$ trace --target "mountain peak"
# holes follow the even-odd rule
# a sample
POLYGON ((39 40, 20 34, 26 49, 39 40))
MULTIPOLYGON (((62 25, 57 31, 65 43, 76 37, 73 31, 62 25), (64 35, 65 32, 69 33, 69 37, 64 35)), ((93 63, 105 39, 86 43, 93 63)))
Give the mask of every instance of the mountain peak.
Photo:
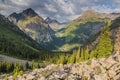
POLYGON ((48 17, 44 20, 48 23, 58 23, 59 25, 59 22, 57 20, 53 19, 52 19, 49 17, 48 17))
POLYGON ((10 15, 8 16, 13 17, 14 16, 15 18, 18 14, 15 12, 10 15))
POLYGON ((86 12, 85 10, 77 20, 79 21, 80 20, 85 21, 89 20, 96 19, 100 16, 100 13, 96 12, 93 10, 86 10, 86 12))
POLYGON ((96 12, 93 10, 87 10, 83 12, 82 15, 82 16, 86 15, 85 16, 95 15, 98 15, 98 12, 96 12))
POLYGON ((3 21, 5 17, 4 16, 0 14, 0 22, 2 22, 3 21))
POLYGON ((48 17, 44 20, 49 23, 50 20, 51 22, 51 19, 52 18, 48 17))
POLYGON ((0 18, 4 18, 4 16, 0 14, 0 18))
POLYGON ((87 10, 82 13, 97 13, 93 10, 87 10))
POLYGON ((4 16, 0 14, 0 23, 5 23, 5 22, 9 23, 8 19, 4 16))
POLYGON ((29 8, 20 13, 17 13, 15 12, 8 16, 8 19, 15 24, 20 20, 23 20, 27 18, 28 17, 34 17, 39 15, 31 8, 29 8))
POLYGON ((27 8, 29 9, 24 10, 22 13, 28 16, 32 16, 31 17, 38 15, 32 8, 27 8))

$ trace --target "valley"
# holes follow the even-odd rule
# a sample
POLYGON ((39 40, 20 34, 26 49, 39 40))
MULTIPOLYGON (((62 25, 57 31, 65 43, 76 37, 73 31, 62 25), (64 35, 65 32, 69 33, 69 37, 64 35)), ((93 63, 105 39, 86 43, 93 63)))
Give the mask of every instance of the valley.
POLYGON ((99 1, 100 0, 95 0, 91 2, 92 0, 86 2, 86 0, 82 1, 62 0, 56 1, 58 0, 49 1, 43 0, 37 1, 27 0, 23 2, 23 0, 18 0, 18 2, 11 0, 0 0, 0 80, 120 80, 120 20, 119 1, 115 1, 111 0, 107 2, 103 0, 99 1))

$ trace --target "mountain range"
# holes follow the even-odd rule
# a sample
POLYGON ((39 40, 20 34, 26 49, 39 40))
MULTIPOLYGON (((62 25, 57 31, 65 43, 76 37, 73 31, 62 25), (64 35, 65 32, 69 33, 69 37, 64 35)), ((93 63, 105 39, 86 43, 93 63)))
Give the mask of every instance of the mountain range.
MULTIPOLYGON (((120 16, 120 14, 112 14, 100 13, 90 10, 88 10, 84 12, 81 15, 81 16, 67 24, 67 25, 56 33, 55 32, 55 36, 59 42, 58 41, 55 45, 57 46, 58 50, 60 50, 67 51, 72 50, 80 46, 86 46, 86 44, 96 37, 97 34, 101 31, 102 31, 105 26, 106 21, 114 20, 115 19, 120 16)), ((56 39, 55 40, 56 42, 56 39)))
POLYGON ((52 51, 70 51, 74 49, 79 47, 80 46, 85 46, 95 38, 97 37, 96 35, 101 32, 104 28, 107 21, 113 20, 120 16, 120 14, 116 13, 112 13, 108 14, 104 13, 99 13, 92 10, 88 10, 84 12, 76 19, 72 21, 67 24, 61 23, 54 19, 52 19, 48 17, 45 20, 34 11, 33 9, 29 8, 20 13, 15 13, 11 14, 8 18, 10 22, 11 22, 17 26, 18 26, 20 30, 21 30, 27 35, 37 42, 45 48, 52 51))

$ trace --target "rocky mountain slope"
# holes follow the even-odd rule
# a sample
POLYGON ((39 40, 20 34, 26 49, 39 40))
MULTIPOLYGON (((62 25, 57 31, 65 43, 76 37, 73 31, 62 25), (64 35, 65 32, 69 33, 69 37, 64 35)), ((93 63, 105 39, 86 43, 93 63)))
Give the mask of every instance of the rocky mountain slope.
POLYGON ((41 44, 44 43, 48 42, 52 40, 51 36, 54 32, 50 27, 45 21, 43 18, 38 15, 35 11, 30 8, 28 9, 27 9, 20 13, 15 13, 11 14, 8 18, 11 22, 18 26, 20 29, 34 40, 35 40, 39 43, 41 44))
MULTIPOLYGON (((117 51, 117 53, 113 53, 110 57, 106 58, 96 59, 92 59, 88 61, 74 64, 61 65, 57 65, 53 64, 47 66, 47 67, 39 69, 36 69, 32 71, 27 72, 21 76, 20 74, 16 79, 17 80, 120 80, 120 55, 117 51)), ((13 80, 13 77, 11 76, 9 77, 7 77, 11 80, 13 80)))
POLYGON ((71 50, 80 46, 82 46, 86 45, 87 42, 96 37, 97 34, 104 28, 105 24, 106 21, 113 20, 119 16, 120 16, 119 14, 108 14, 95 12, 95 11, 88 10, 84 12, 83 12, 80 17, 79 17, 71 22, 64 28, 58 31, 55 35, 57 38, 59 42, 59 45, 57 42, 56 46, 57 45, 58 50, 66 51, 71 50))
POLYGON ((66 23, 61 23, 54 19, 52 19, 48 17, 47 17, 45 21, 47 22, 54 31, 57 31, 61 29, 65 26, 66 23))
POLYGON ((80 46, 84 46, 96 38, 100 32, 104 28, 105 24, 106 21, 113 20, 119 16, 120 16, 120 14, 110 13, 112 14, 100 13, 90 10, 88 10, 82 13, 81 16, 71 22, 64 27, 58 26, 61 25, 58 21, 48 18, 45 20, 42 18, 30 8, 26 10, 25 10, 21 13, 18 14, 16 13, 11 14, 8 18, 11 22, 19 26, 19 28, 33 39, 37 41, 39 43, 45 48, 50 50, 61 51, 69 51, 79 47, 80 46))
POLYGON ((109 27, 111 27, 111 31, 112 37, 114 44, 114 50, 116 51, 120 51, 120 17, 119 17, 113 21, 111 26, 109 27))
POLYGON ((29 59, 38 58, 40 54, 41 54, 48 52, 43 49, 42 48, 39 44, 25 34, 16 26, 10 22, 9 21, 8 19, 1 15, 0 16, 0 54, 8 55, 14 57, 25 59, 29 59))
MULTIPOLYGON (((114 51, 120 51, 120 46, 119 48, 120 44, 119 42, 120 40, 120 17, 117 17, 115 20, 111 21, 111 25, 108 27, 110 27, 111 39, 113 43, 114 51)), ((100 34, 99 33, 95 36, 97 37, 90 41, 89 42, 87 45, 88 45, 90 49, 94 49, 97 45, 99 42, 100 38, 100 34)))

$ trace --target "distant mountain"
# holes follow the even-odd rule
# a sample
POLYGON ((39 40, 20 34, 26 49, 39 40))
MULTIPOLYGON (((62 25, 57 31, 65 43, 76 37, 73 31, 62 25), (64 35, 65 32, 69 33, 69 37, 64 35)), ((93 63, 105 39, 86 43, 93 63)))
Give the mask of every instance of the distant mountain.
POLYGON ((120 15, 120 13, 112 13, 110 14, 116 15, 120 15))
POLYGON ((61 23, 54 19, 52 19, 48 17, 44 20, 50 25, 50 27, 55 31, 57 31, 61 29, 65 26, 66 23, 61 23))
POLYGON ((47 23, 55 23, 60 24, 57 20, 49 18, 48 16, 45 20, 47 23))
POLYGON ((42 45, 47 49, 52 50, 67 51, 72 50, 79 47, 80 46, 84 46, 89 42, 96 38, 98 33, 103 30, 106 21, 113 20, 117 18, 120 14, 113 13, 109 14, 103 13, 99 13, 92 10, 88 10, 84 12, 76 19, 72 21, 63 27, 63 24, 54 19, 49 18, 49 17, 45 20, 41 17, 33 10, 30 8, 29 8, 20 13, 15 13, 11 14, 8 18, 12 23, 16 24, 19 28, 33 39, 35 40, 42 45))
POLYGON ((109 20, 113 20, 119 16, 120 14, 112 13, 114 14, 110 13, 112 14, 102 13, 96 12, 92 10, 87 10, 83 12, 80 17, 77 17, 79 18, 75 20, 79 20, 84 21, 86 20, 87 21, 97 19, 109 20))
POLYGON ((0 54, 8 55, 14 57, 25 59, 30 59, 28 60, 36 59, 40 58, 40 55, 43 55, 49 51, 44 50, 39 44, 29 37, 15 25, 10 22, 9 21, 8 19, 1 15, 0 16, 0 54))
POLYGON ((20 13, 15 13, 11 14, 8 18, 10 21, 11 22, 18 26, 21 30, 32 38, 32 39, 37 41, 38 43, 43 44, 52 40, 52 37, 51 36, 54 32, 42 17, 39 16, 33 9, 29 8, 20 13))
POLYGON ((80 17, 79 17, 68 24, 62 29, 60 30, 55 34, 56 38, 55 41, 57 38, 58 42, 57 41, 56 45, 58 49, 58 50, 67 51, 77 48, 77 47, 86 45, 86 42, 87 44, 89 40, 90 41, 95 38, 96 38, 96 35, 104 28, 105 24, 106 21, 113 20, 119 16, 120 16, 119 14, 115 15, 117 14, 110 14, 100 13, 90 10, 86 10, 88 11, 83 12, 80 17))

